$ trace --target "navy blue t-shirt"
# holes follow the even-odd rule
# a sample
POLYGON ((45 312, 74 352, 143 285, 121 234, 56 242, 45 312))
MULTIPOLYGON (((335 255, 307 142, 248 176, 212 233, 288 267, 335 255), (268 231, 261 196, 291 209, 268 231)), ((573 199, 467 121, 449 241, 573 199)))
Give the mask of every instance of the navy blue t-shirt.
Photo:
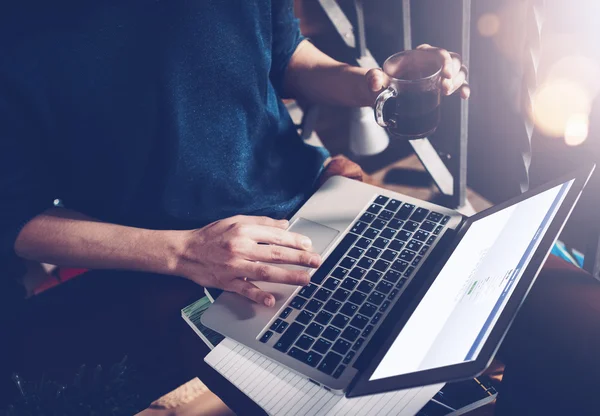
POLYGON ((293 0, 157 0, 57 1, 19 0, 0 4, 0 259, 0 274, 5 274, 15 257, 13 247, 16 236, 26 222, 49 207, 59 197, 67 207, 107 222, 157 229, 191 229, 237 214, 284 217, 309 195, 327 154, 302 142, 281 100, 283 81, 288 62, 302 38, 293 11, 293 0))

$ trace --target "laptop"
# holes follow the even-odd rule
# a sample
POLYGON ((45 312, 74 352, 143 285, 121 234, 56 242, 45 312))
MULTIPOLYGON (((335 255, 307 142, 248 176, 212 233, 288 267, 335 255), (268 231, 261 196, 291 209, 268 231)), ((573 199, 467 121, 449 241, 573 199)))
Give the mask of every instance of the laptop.
POLYGON ((223 292, 202 317, 203 324, 274 360, 326 389, 353 397, 476 377, 488 367, 576 203, 594 168, 590 166, 468 218, 454 210, 343 177, 330 178, 290 219, 290 230, 310 237, 314 248, 324 259, 322 265, 312 272, 310 285, 302 287, 262 282, 254 283, 275 295, 276 307, 268 308, 233 293, 223 292))

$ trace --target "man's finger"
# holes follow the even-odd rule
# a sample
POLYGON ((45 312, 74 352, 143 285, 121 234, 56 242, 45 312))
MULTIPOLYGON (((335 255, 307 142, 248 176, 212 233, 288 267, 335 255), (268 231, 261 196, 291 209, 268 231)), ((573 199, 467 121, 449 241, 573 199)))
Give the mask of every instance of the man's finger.
POLYGON ((460 89, 460 94, 462 99, 468 99, 470 96, 471 92, 469 84, 465 83, 460 89))
POLYGON ((369 70, 366 75, 367 84, 371 92, 378 92, 385 88, 389 83, 388 77, 386 75, 380 68, 374 68, 369 70))
POLYGON ((285 229, 289 226, 289 222, 285 219, 281 220, 277 220, 269 217, 263 216, 251 216, 240 215, 232 218, 232 221, 245 224, 252 224, 285 229))
POLYGON ((250 279, 260 281, 293 285, 306 285, 311 281, 308 272, 301 270, 290 270, 264 263, 258 263, 249 261, 240 272, 240 274, 246 276, 250 279))
POLYGON ((227 290, 233 292, 237 293, 257 303, 262 304, 266 306, 271 307, 275 304, 275 300, 272 294, 269 293, 262 290, 252 283, 241 278, 237 278, 232 280, 228 286, 227 290))
POLYGON ((415 48, 421 50, 426 50, 434 52, 438 54, 442 57, 443 61, 442 73, 443 77, 448 78, 452 78, 453 74, 452 67, 453 63, 452 62, 452 58, 451 54, 447 50, 429 45, 430 44, 423 44, 415 48))
POLYGON ((257 225, 256 227, 248 227, 246 236, 259 243, 275 244, 275 245, 287 247, 308 251, 312 250, 312 241, 307 237, 300 234, 272 227, 257 225))
POLYGON ((319 267, 321 263, 321 258, 318 254, 275 245, 259 245, 257 244, 248 255, 248 260, 271 263, 296 265, 315 268, 319 267))

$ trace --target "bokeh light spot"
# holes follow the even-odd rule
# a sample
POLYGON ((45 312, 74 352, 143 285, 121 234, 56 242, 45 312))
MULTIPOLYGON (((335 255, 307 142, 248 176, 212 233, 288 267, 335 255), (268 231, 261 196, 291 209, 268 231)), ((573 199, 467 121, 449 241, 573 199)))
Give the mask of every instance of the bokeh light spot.
POLYGON ((565 130, 565 141, 567 145, 572 146, 577 146, 583 143, 587 139, 589 132, 589 118, 587 114, 572 114, 568 119, 566 123, 565 130))
POLYGON ((500 28, 500 21, 499 17, 495 14, 491 13, 486 13, 481 15, 477 23, 478 30, 481 36, 487 37, 491 37, 497 34, 500 28))
POLYGON ((546 79, 549 81, 560 79, 565 79, 579 84, 580 86, 588 91, 592 99, 600 92, 600 65, 595 61, 588 57, 577 55, 570 55, 556 61, 549 69, 546 79))

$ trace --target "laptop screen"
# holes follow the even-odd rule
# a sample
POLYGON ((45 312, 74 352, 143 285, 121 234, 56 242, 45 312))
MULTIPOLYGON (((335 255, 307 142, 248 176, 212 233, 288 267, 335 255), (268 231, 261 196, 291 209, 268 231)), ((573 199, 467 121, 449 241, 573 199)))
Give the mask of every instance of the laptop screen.
POLYGON ((488 337, 559 208, 574 181, 570 181, 546 191, 473 222, 383 358, 371 376, 371 381, 475 360, 488 337))

